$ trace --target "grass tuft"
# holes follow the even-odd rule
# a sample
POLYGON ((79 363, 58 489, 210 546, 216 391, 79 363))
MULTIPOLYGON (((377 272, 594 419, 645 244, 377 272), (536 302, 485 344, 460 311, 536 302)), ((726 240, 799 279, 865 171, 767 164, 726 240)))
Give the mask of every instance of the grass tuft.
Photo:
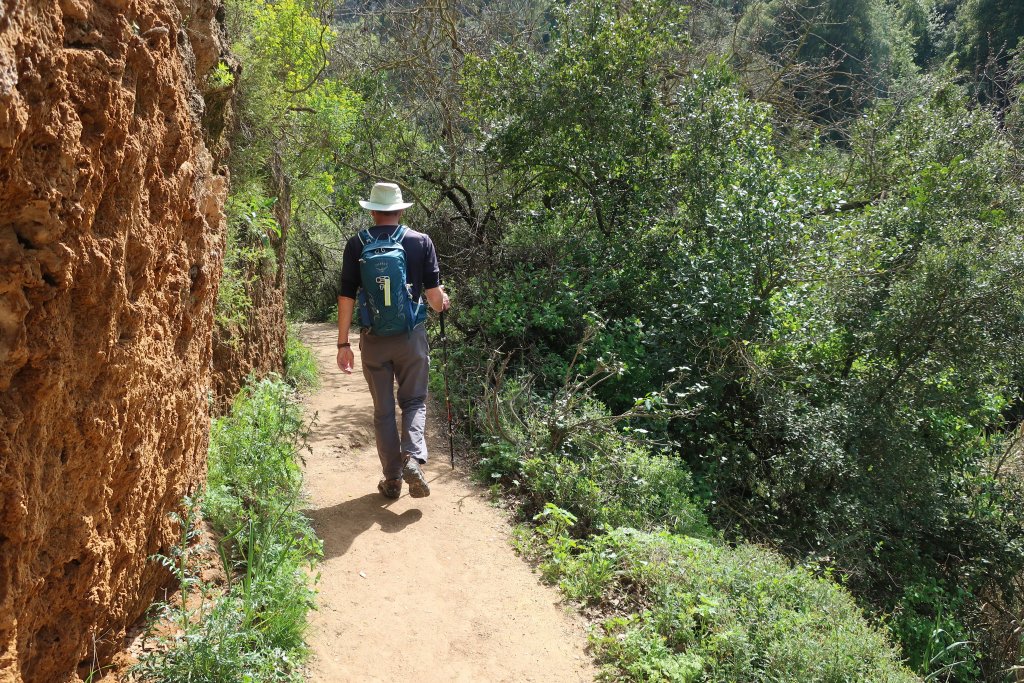
POLYGON ((319 370, 315 356, 311 349, 299 340, 297 330, 293 325, 289 325, 287 334, 284 358, 284 364, 285 380, 299 391, 308 392, 317 389, 320 384, 319 370))

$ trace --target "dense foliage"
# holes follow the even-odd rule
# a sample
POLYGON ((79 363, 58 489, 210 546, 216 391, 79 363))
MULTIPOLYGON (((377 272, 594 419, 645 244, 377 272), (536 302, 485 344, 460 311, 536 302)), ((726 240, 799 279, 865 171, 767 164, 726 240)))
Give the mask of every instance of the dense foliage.
MULTIPOLYGON (((350 141, 352 125, 361 106, 358 96, 329 73, 329 55, 337 35, 328 23, 329 5, 313 0, 230 0, 226 3, 228 30, 232 40, 232 50, 243 66, 234 82, 236 119, 229 162, 232 182, 226 209, 228 224, 225 270, 218 298, 217 321, 228 334, 244 326, 261 273, 274 277, 282 259, 288 258, 286 245, 295 230, 301 243, 306 227, 329 221, 322 209, 334 191, 335 179, 329 160, 350 141)), ((289 264, 290 275, 301 282, 306 258, 289 264)))
POLYGON ((289 324, 283 361, 285 381, 300 392, 308 392, 319 388, 320 384, 319 370, 316 358, 312 350, 300 341, 298 330, 289 324))
MULTIPOLYGON (((750 544, 725 545, 693 500, 693 483, 685 467, 676 459, 655 452, 641 430, 616 428, 625 415, 612 415, 584 395, 586 387, 609 375, 600 372, 570 386, 548 402, 532 395, 528 388, 510 381, 499 393, 487 396, 485 423, 494 436, 485 442, 478 472, 485 481, 501 480, 520 496, 520 513, 536 512, 537 530, 520 527, 517 542, 523 551, 538 560, 544 578, 558 583, 567 595, 591 608, 598 626, 590 638, 603 665, 600 679, 631 681, 919 681, 905 668, 879 628, 871 627, 848 593, 836 586, 829 577, 813 576, 809 568, 793 569, 779 556, 750 544)), ((626 413, 636 415, 657 409, 658 398, 652 395, 626 413)))
MULTIPOLYGON (((594 537, 570 553, 554 549, 542 566, 553 574, 568 595, 606 612, 593 639, 605 667, 601 679, 635 681, 768 681, 896 683, 920 680, 898 663, 897 655, 881 633, 869 626, 849 595, 826 578, 816 578, 803 568, 791 568, 783 559, 750 544, 732 548, 688 537, 661 533, 646 533, 626 528, 594 537)), ((553 524, 545 521, 540 533, 550 533, 553 524)))
MULTIPOLYGON (((842 583, 898 642, 914 671, 943 680, 1005 680, 1021 659, 1020 625, 1024 616, 1024 498, 1017 435, 1024 374, 1024 235, 1021 212, 1021 133, 1015 24, 994 3, 917 1, 697 3, 688 9, 668 0, 583 0, 551 4, 496 0, 412 8, 386 3, 348 5, 335 16, 331 73, 351 87, 364 108, 345 146, 323 162, 334 183, 317 220, 291 246, 293 311, 326 318, 336 293, 337 247, 362 217, 352 200, 375 180, 395 180, 417 204, 409 221, 432 234, 440 250, 459 342, 450 355, 461 425, 483 452, 482 472, 520 495, 525 518, 554 505, 577 520, 565 533, 600 539, 620 526, 675 533, 665 547, 690 547, 688 537, 733 541, 754 540, 842 583)), ((688 640, 666 641, 676 655, 704 656, 688 640)), ((593 540, 565 551, 574 562, 605 541, 593 540)), ((774 559, 765 572, 786 572, 774 559)))

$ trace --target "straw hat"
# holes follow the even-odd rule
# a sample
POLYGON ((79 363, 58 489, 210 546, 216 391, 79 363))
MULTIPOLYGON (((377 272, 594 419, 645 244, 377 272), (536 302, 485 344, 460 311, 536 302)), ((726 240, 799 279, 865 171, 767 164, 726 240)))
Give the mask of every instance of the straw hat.
POLYGON ((359 205, 365 209, 386 212, 409 208, 413 203, 403 201, 401 190, 398 185, 391 183, 376 183, 371 190, 368 200, 359 200, 359 205))

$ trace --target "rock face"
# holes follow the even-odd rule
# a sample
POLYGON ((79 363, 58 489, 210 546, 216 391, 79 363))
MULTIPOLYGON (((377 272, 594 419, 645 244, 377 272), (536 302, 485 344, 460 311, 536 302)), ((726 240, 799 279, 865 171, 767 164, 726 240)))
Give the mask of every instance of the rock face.
POLYGON ((203 479, 206 455, 214 299, 221 266, 224 235, 222 206, 228 184, 204 142, 204 127, 220 139, 221 124, 209 118, 198 83, 220 59, 215 0, 95 0, 0 0, 0 682, 77 680, 96 655, 101 659, 119 646, 124 628, 139 616, 168 577, 147 557, 168 547, 179 535, 166 516, 203 479))
POLYGON ((240 329, 224 329, 218 325, 214 333, 213 381, 217 412, 225 412, 249 374, 260 378, 271 372, 282 373, 287 330, 285 307, 286 283, 284 267, 291 208, 289 186, 278 159, 271 162, 272 189, 276 200, 273 211, 280 230, 280 237, 271 238, 270 245, 275 257, 271 268, 264 263, 256 264, 245 276, 253 280, 247 291, 252 303, 246 322, 240 329))
POLYGON ((285 290, 283 264, 284 243, 272 245, 278 255, 277 263, 271 271, 261 270, 251 274, 256 278, 248 292, 253 303, 244 328, 235 330, 216 329, 214 340, 214 365, 213 382, 216 404, 214 408, 217 413, 224 413, 248 376, 262 377, 271 372, 282 373, 287 327, 285 316, 285 290))

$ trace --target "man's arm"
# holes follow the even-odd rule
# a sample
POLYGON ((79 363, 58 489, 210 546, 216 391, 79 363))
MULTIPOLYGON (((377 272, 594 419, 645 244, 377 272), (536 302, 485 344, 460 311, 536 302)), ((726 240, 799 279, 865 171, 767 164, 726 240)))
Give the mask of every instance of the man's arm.
POLYGON ((438 313, 448 309, 450 304, 448 295, 445 293, 442 284, 430 289, 426 289, 424 293, 431 308, 438 313))
MULTIPOLYGON (((338 296, 338 344, 349 343, 349 335, 355 300, 346 296, 338 296)), ((350 346, 338 347, 337 361, 339 368, 347 374, 351 373, 354 366, 354 354, 350 346)))
POLYGON ((449 307, 449 299, 441 284, 440 269, 434 245, 429 236, 424 236, 425 244, 423 263, 423 292, 431 308, 437 312, 442 312, 449 307))

